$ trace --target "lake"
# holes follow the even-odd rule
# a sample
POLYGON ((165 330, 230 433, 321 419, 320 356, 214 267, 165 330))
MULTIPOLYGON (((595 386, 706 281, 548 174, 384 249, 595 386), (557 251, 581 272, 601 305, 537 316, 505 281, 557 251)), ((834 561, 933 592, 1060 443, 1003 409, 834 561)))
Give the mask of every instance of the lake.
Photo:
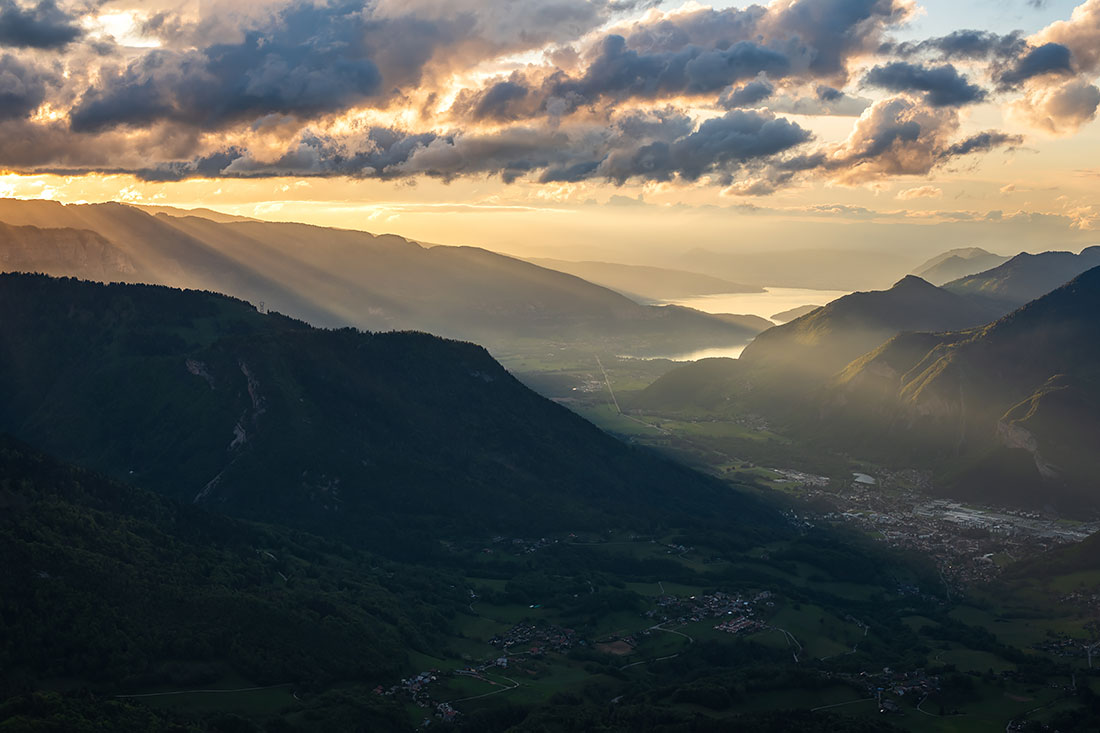
POLYGON ((849 294, 849 291, 820 290, 796 288, 786 288, 770 287, 762 293, 732 293, 698 296, 670 301, 668 303, 694 308, 709 313, 726 313, 756 315, 770 320, 773 315, 804 305, 823 305, 849 294))
MULTIPOLYGON (((804 305, 825 305, 832 301, 849 294, 849 291, 843 291, 769 287, 762 293, 730 293, 691 297, 665 302, 692 308, 709 313, 723 313, 753 315, 771 320, 773 315, 804 305)), ((651 358, 665 358, 675 361, 692 361, 716 357, 739 358, 747 343, 736 345, 703 349, 690 352, 651 358)))

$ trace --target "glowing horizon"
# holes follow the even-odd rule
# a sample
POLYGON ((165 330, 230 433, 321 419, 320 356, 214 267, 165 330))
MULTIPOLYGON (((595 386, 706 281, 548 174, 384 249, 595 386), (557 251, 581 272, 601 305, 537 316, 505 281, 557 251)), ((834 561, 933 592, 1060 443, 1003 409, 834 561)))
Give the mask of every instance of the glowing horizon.
POLYGON ((977 245, 1000 251, 1080 247, 1100 241, 1099 129, 1100 1, 1009 4, 987 16, 932 0, 777 0, 769 5, 535 0, 526 3, 432 2, 258 2, 249 4, 114 0, 99 5, 25 1, 0 8, 0 79, 10 88, 0 126, 0 196, 204 208, 269 220, 288 220, 403 235, 424 242, 473 244, 518 254, 642 260, 693 246, 744 249, 882 246, 889 232, 900 232, 897 246, 922 250, 921 233, 936 232, 928 248, 977 245))

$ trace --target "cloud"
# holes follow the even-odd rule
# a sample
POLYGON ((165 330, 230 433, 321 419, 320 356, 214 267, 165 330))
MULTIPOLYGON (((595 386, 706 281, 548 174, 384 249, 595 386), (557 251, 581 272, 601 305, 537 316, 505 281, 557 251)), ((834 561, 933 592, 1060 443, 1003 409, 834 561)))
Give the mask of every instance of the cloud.
POLYGON ((947 64, 931 68, 906 62, 899 61, 883 66, 876 66, 864 76, 864 83, 885 88, 895 92, 905 92, 918 91, 925 92, 925 99, 928 104, 935 107, 958 106, 984 101, 987 93, 981 88, 971 83, 952 66, 947 64))
POLYGON ((1100 0, 1087 0, 1073 10, 1070 20, 1054 22, 1036 36, 1035 42, 1056 43, 1069 49, 1079 72, 1095 72, 1100 69, 1100 0))
POLYGON ((1023 98, 1012 103, 1011 110, 1015 116, 1032 126, 1052 134, 1059 135, 1071 133, 1095 118, 1100 101, 1100 89, 1095 85, 1081 78, 1074 78, 1052 87, 1039 87, 1028 90, 1023 98))
POLYGON ((595 40, 585 50, 578 73, 533 71, 494 80, 481 89, 469 89, 460 94, 451 110, 456 117, 470 115, 474 119, 512 120, 543 115, 560 116, 601 105, 613 105, 632 100, 660 100, 681 97, 721 97, 720 104, 730 109, 763 100, 764 85, 788 78, 800 81, 824 79, 844 81, 848 60, 877 46, 885 29, 909 17, 911 6, 900 0, 780 0, 766 7, 716 9, 704 8, 643 17, 595 40), (746 84, 740 98, 732 87, 753 78, 760 83, 746 84), (507 91, 507 104, 497 103, 507 91))
POLYGON ((888 36, 917 12, 912 0, 783 0, 718 9, 689 4, 669 12, 650 0, 284 0, 178 2, 173 0, 0 0, 0 42, 20 48, 0 57, 0 166, 23 170, 132 172, 155 181, 197 177, 334 176, 392 179, 485 177, 536 182, 674 182, 721 186, 731 195, 762 195, 815 178, 853 185, 927 173, 963 157, 1021 144, 1020 138, 994 130, 962 135, 959 108, 981 102, 1002 105, 1022 121, 1054 134, 1068 134, 1095 117, 1100 97, 1095 81, 1100 0, 1086 0, 1070 18, 1029 37, 970 29, 900 44, 888 36), (160 48, 124 48, 94 31, 97 17, 109 10, 132 18, 135 36, 159 40, 160 48), (816 141, 808 127, 782 115, 852 116, 813 128, 836 137, 816 141))
POLYGON ((391 20, 413 17, 435 24, 450 23, 459 18, 468 29, 468 36, 480 39, 497 51, 536 47, 549 43, 569 43, 596 28, 608 19, 613 11, 646 6, 641 2, 615 3, 604 0, 525 0, 518 2, 495 0, 452 0, 442 3, 437 0, 379 0, 372 9, 372 18, 391 20))
POLYGON ((777 112, 818 116, 825 115, 859 117, 872 103, 870 99, 849 95, 838 89, 827 85, 817 85, 810 96, 794 96, 790 93, 775 97, 769 102, 769 108, 777 112))
POLYGON ((926 53, 935 53, 949 59, 966 59, 971 60, 1015 58, 1026 50, 1027 44, 1022 35, 1018 32, 1003 35, 987 31, 965 29, 952 32, 946 35, 917 42, 887 43, 880 47, 879 51, 886 54, 893 53, 904 57, 926 53))
POLYGON ((52 77, 33 66, 28 65, 8 53, 0 57, 0 120, 25 118, 37 109, 45 100, 47 92, 47 84, 52 81, 52 77))
MULTIPOLYGON (((360 13, 352 7, 317 9, 310 6, 296 6, 281 13, 266 30, 249 30, 238 43, 218 44, 192 51, 152 50, 121 69, 103 74, 99 85, 89 89, 71 113, 72 128, 78 132, 93 132, 123 125, 144 126, 163 121, 213 128, 240 121, 251 121, 268 114, 285 114, 308 118, 327 112, 337 112, 379 93, 383 81, 377 64, 368 55, 367 30, 360 13)), ((403 53, 415 60, 417 35, 405 38, 413 47, 403 53)))
POLYGON ((846 75, 847 60, 851 57, 871 50, 879 44, 884 30, 902 23, 912 16, 913 4, 899 0, 779 0, 768 6, 768 12, 761 20, 761 29, 765 37, 786 39, 811 73, 821 77, 846 75))
POLYGON ((859 184, 892 177, 926 175, 936 168, 955 158, 1022 142, 1020 137, 991 130, 959 140, 953 139, 959 128, 958 113, 955 109, 926 107, 904 96, 878 101, 862 115, 849 137, 841 144, 829 146, 802 158, 793 158, 785 162, 787 170, 806 171, 818 170, 840 183, 848 185, 859 184))
MULTIPOLYGON (((569 112, 607 100, 618 102, 633 99, 663 99, 685 95, 713 95, 738 82, 764 74, 774 78, 784 77, 790 69, 790 61, 784 54, 749 41, 739 41, 725 48, 706 49, 693 45, 674 51, 640 52, 628 47, 626 39, 618 35, 609 35, 604 38, 581 76, 575 78, 556 73, 542 86, 539 110, 544 111, 553 107, 556 99, 560 109, 569 112)), ((492 86, 481 97, 492 93, 492 86)), ((483 107, 481 99, 475 109, 483 107)))
POLYGON ((756 79, 744 85, 730 89, 719 98, 719 106, 728 109, 732 109, 755 106, 772 96, 776 88, 766 79, 756 79))
POLYGON ((619 184, 636 177, 648 180, 666 181, 678 176, 691 182, 705 174, 715 172, 730 174, 751 160, 768 158, 806 142, 811 138, 810 132, 792 122, 769 113, 734 110, 720 117, 705 120, 695 132, 669 143, 658 141, 630 149, 613 151, 601 164, 596 172, 619 184))
POLYGON ((701 8, 661 16, 632 25, 626 34, 629 47, 641 53, 674 52, 689 46, 724 49, 738 42, 753 42, 782 53, 788 58, 793 71, 818 78, 844 76, 848 59, 873 49, 880 44, 884 31, 907 20, 913 12, 911 4, 900 0, 778 0, 766 6, 751 5, 743 9, 731 8, 719 10, 701 8))
POLYGON ((19 48, 52 49, 62 49, 81 36, 82 32, 75 20, 59 8, 54 0, 42 0, 26 8, 11 0, 0 0, 0 45, 19 48))
POLYGON ((518 74, 509 79, 497 82, 479 92, 464 90, 457 97, 452 109, 458 116, 480 120, 488 119, 497 120, 513 120, 529 116, 531 112, 530 105, 523 105, 531 96, 532 92, 518 74))
POLYGON ((965 138, 947 147, 943 153, 943 158, 959 157, 979 152, 987 152, 997 147, 1014 146, 1021 144, 1023 140, 1022 136, 1009 134, 997 131, 986 131, 965 138))
POLYGON ((810 139, 810 133, 792 122, 769 113, 736 110, 695 126, 688 117, 671 112, 627 115, 611 128, 592 126, 569 131, 533 127, 511 127, 493 133, 413 134, 387 128, 372 128, 353 142, 304 132, 290 149, 275 159, 264 160, 245 150, 231 148, 187 161, 140 169, 137 175, 148 180, 178 180, 198 176, 251 177, 274 176, 341 176, 390 179, 426 176, 449 180, 463 176, 494 175, 509 183, 523 176, 546 182, 569 182, 597 179, 621 184, 633 179, 645 181, 695 180, 712 173, 729 182, 740 170, 754 167, 810 139))
POLYGON ((1034 77, 1046 74, 1053 74, 1064 75, 1073 73, 1070 49, 1064 45, 1057 43, 1046 43, 1028 51, 1023 55, 1008 69, 999 75, 999 83, 1005 87, 1012 87, 1034 77))
POLYGON ((861 182, 889 175, 926 175, 940 160, 940 153, 959 126, 955 110, 927 108, 907 98, 892 98, 875 104, 860 118, 848 139, 831 151, 826 167, 832 169, 839 181, 851 183, 861 182))
POLYGON ((942 197, 943 193, 942 189, 931 185, 925 185, 923 186, 910 188, 900 191, 895 198, 902 200, 912 200, 924 198, 938 198, 942 197))

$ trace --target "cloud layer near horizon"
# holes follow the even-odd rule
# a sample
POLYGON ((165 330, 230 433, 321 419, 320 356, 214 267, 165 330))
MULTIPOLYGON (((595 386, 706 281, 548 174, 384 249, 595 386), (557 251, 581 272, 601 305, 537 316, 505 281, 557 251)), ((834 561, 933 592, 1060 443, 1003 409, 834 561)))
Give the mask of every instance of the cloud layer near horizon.
POLYGON ((963 115, 976 105, 995 105, 1042 134, 1070 135, 1095 117, 1100 100, 1100 0, 1086 0, 1068 18, 1029 36, 962 29, 942 37, 898 43, 892 36, 916 12, 912 0, 782 0, 740 8, 657 11, 645 0, 455 0, 445 5, 421 0, 265 0, 246 5, 220 0, 202 3, 110 0, 0 0, 0 167, 21 172, 123 172, 156 182, 196 177, 331 176, 392 179, 484 177, 551 183, 586 181, 713 184, 734 195, 765 195, 808 178, 854 185, 906 176, 923 176, 957 159, 1021 145, 1025 138, 997 129, 965 129, 963 115), (818 116, 851 117, 850 134, 843 140, 822 140, 807 121, 818 116))

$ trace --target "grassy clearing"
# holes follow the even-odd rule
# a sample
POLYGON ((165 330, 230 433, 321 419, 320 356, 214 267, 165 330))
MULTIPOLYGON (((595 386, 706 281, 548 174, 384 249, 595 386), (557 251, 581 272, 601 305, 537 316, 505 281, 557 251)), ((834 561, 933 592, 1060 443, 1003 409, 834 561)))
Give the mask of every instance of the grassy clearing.
POLYGON ((932 629, 941 625, 928 617, 917 615, 906 616, 901 619, 911 630, 919 633, 922 628, 932 627, 932 629))
POLYGON ((988 652, 974 650, 963 648, 954 648, 939 653, 938 658, 947 664, 952 664, 962 672, 985 672, 992 669, 994 673, 998 673, 1016 669, 1016 665, 988 652))
POLYGON ((568 407, 603 430, 620 435, 657 437, 663 434, 661 430, 646 423, 654 422, 646 418, 636 419, 622 415, 610 404, 583 404, 569 403, 568 407))

